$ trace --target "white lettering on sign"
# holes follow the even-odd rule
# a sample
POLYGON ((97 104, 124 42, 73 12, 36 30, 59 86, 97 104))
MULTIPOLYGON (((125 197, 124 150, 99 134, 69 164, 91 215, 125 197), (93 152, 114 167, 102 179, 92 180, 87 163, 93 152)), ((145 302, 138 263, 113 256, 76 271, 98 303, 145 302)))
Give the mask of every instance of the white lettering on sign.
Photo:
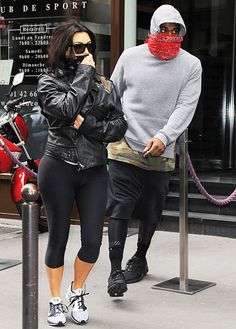
MULTIPOLYGON (((49 3, 49 2, 44 5, 43 4, 44 8, 42 8, 42 5, 33 4, 29 5, 23 4, 21 7, 22 12, 25 13, 34 13, 43 9, 46 11, 54 11, 56 12, 61 9, 67 11, 65 10, 73 9, 71 10, 76 10, 80 8, 85 9, 89 1, 85 0, 70 1, 66 0, 68 1, 49 3)), ((18 12, 20 8, 19 9, 20 5, 15 3, 14 4, 7 6, 1 6, 0 4, 0 14, 6 14, 11 13, 18 12), (16 9, 15 5, 16 6, 18 7, 16 9)))
POLYGON ((38 25, 21 25, 20 28, 20 33, 22 34, 43 33, 47 33, 47 25, 45 24, 40 24, 38 25))

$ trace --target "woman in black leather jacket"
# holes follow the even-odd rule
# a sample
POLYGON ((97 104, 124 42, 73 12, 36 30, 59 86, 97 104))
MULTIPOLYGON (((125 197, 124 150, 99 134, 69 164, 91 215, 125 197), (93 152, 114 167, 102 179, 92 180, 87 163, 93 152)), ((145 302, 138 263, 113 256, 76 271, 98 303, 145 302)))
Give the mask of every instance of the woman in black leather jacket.
POLYGON ((49 230, 49 238, 45 260, 51 295, 52 299, 49 304, 48 323, 52 325, 64 325, 66 321, 65 312, 60 295, 60 289, 64 265, 64 255, 69 233, 71 211, 75 200, 79 211, 81 228, 81 247, 75 259, 74 266, 74 278, 67 291, 66 297, 72 307, 71 316, 76 323, 88 322, 88 311, 84 303, 84 282, 98 257, 102 238, 103 223, 107 198, 107 174, 106 163, 107 157, 106 144, 121 139, 126 131, 127 126, 123 116, 120 102, 112 82, 97 74, 95 67, 95 41, 94 34, 84 26, 75 22, 68 22, 61 25, 54 30, 49 47, 49 60, 48 71, 39 76, 38 87, 38 95, 39 103, 48 122, 49 130, 45 154, 40 162, 38 179, 40 191, 47 214, 49 230))

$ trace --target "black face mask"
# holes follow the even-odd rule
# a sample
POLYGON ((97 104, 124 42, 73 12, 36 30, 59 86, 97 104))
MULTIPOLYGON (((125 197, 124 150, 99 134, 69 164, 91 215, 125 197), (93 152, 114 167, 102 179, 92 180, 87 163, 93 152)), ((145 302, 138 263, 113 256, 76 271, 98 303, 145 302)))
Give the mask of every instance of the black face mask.
POLYGON ((78 66, 83 60, 86 56, 77 56, 75 57, 70 57, 66 58, 66 68, 71 68, 76 70, 78 66))

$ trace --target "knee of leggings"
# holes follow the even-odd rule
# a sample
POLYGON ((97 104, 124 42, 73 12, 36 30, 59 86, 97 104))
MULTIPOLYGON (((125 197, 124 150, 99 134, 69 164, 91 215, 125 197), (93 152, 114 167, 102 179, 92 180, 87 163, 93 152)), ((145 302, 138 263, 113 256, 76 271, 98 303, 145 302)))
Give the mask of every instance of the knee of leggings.
POLYGON ((99 255, 101 244, 102 243, 84 243, 78 253, 78 255, 79 259, 85 262, 91 263, 95 263, 97 260, 99 255))

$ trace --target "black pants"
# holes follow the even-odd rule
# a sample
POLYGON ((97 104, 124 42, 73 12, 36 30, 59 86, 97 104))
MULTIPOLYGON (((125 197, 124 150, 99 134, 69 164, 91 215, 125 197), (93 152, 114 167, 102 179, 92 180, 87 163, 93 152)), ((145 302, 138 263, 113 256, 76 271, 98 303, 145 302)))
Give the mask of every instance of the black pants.
POLYGON ((64 255, 69 234, 70 222, 71 214, 74 202, 75 201, 77 205, 79 213, 81 228, 81 247, 78 253, 78 258, 85 262, 92 263, 96 262, 98 257, 102 239, 103 224, 107 197, 107 170, 105 165, 78 171, 76 166, 70 165, 63 161, 45 155, 40 162, 38 178, 39 186, 40 191, 45 208, 49 227, 49 237, 45 260, 46 265, 51 268, 56 268, 64 265, 64 255))
POLYGON ((128 220, 133 216, 140 219, 138 242, 138 246, 136 255, 140 257, 145 257, 157 224, 161 217, 168 189, 170 174, 169 172, 148 171, 132 165, 117 161, 109 160, 109 190, 108 197, 107 214, 110 218, 109 225, 109 255, 111 262, 112 270, 120 269, 126 237, 128 225, 128 220))
POLYGON ((112 218, 129 219, 132 215, 136 215, 140 219, 150 223, 157 223, 161 216, 169 186, 170 172, 166 172, 150 171, 142 169, 133 165, 118 161, 109 160, 109 187, 107 211, 107 215, 112 218))

